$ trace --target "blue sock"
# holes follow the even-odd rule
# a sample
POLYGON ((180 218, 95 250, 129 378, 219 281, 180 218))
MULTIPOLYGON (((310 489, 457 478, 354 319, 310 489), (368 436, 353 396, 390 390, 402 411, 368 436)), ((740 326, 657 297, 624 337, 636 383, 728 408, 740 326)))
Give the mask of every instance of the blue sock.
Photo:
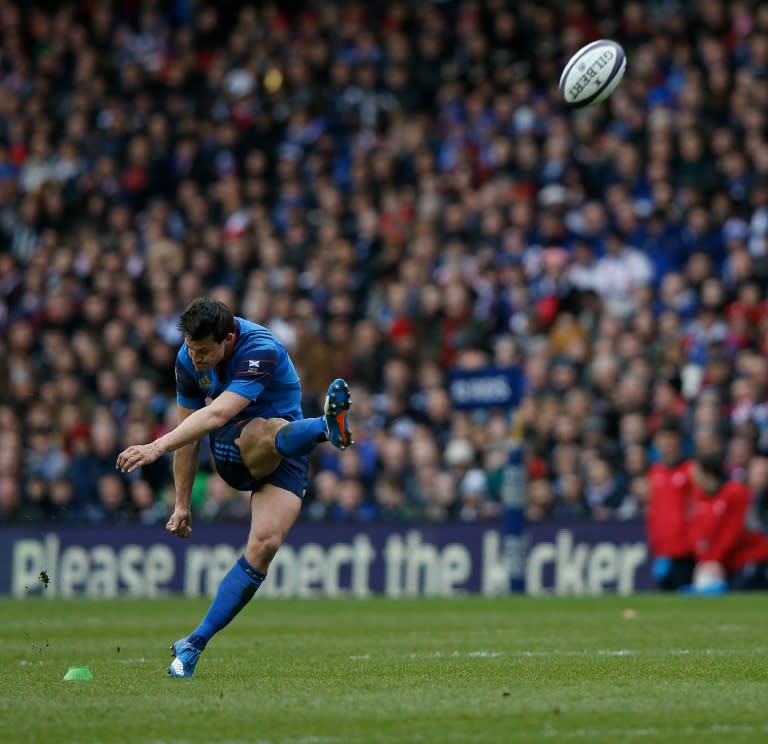
POLYGON ((242 555, 222 580, 213 601, 200 625, 188 638, 190 642, 200 650, 204 649, 211 637, 226 626, 252 598, 266 577, 266 574, 253 567, 242 555))
POLYGON ((320 443, 327 440, 325 417, 321 417, 304 419, 288 423, 279 430, 275 438, 275 447, 280 454, 287 457, 296 457, 308 454, 320 443))

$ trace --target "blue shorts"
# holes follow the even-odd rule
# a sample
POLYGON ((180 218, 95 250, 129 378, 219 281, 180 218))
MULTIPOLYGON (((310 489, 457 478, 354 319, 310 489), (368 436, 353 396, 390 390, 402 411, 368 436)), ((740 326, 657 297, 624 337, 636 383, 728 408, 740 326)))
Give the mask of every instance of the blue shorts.
POLYGON ((226 424, 209 435, 211 450, 217 472, 227 484, 238 490, 256 492, 265 484, 271 484, 290 491, 303 500, 307 488, 309 455, 293 458, 283 457, 275 471, 261 479, 254 478, 242 461, 238 445, 233 441, 240 436, 241 430, 248 420, 244 420, 226 424))

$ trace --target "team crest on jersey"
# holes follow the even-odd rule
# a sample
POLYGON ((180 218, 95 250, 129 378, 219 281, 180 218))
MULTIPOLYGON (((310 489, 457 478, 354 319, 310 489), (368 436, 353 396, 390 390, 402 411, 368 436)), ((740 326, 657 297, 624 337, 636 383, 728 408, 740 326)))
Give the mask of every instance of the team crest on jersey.
POLYGON ((199 379, 199 385, 201 389, 210 388, 212 384, 211 380, 206 374, 199 379))

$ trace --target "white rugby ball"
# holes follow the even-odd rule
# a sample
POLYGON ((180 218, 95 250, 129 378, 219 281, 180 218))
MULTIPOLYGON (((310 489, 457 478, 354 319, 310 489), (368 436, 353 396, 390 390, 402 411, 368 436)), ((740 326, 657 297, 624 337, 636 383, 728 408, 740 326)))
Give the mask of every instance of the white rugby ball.
POLYGON ((621 45, 611 40, 601 39, 586 45, 577 51, 568 62, 562 72, 559 84, 561 94, 568 105, 577 108, 586 107, 599 103, 610 96, 622 80, 626 69, 626 55, 621 45))

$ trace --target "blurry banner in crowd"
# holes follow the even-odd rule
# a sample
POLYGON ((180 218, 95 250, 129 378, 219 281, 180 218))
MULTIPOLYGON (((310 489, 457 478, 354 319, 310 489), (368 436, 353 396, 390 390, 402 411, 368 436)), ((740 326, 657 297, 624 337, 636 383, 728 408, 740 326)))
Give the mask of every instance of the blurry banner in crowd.
POLYGON ((523 393, 524 377, 520 367, 485 367, 480 369, 467 370, 455 368, 451 370, 448 387, 453 407, 458 410, 489 410, 497 408, 514 409, 519 405, 523 393))
MULTIPOLYGON (((450 596, 463 594, 500 595, 513 591, 502 523, 414 525, 297 525, 271 566, 269 576, 259 596, 288 597, 383 595, 390 598, 420 596, 450 596)), ((5 528, 0 546, 0 594, 22 598, 67 597, 102 598, 120 596, 158 597, 175 592, 191 597, 211 595, 241 549, 242 533, 237 527, 196 526, 194 542, 166 538, 150 527, 118 527, 98 532, 88 528, 39 529, 5 528)), ((529 594, 596 595, 607 593, 629 594, 653 588, 643 527, 636 523, 552 522, 528 525, 528 551, 523 555, 526 590, 529 594)))

